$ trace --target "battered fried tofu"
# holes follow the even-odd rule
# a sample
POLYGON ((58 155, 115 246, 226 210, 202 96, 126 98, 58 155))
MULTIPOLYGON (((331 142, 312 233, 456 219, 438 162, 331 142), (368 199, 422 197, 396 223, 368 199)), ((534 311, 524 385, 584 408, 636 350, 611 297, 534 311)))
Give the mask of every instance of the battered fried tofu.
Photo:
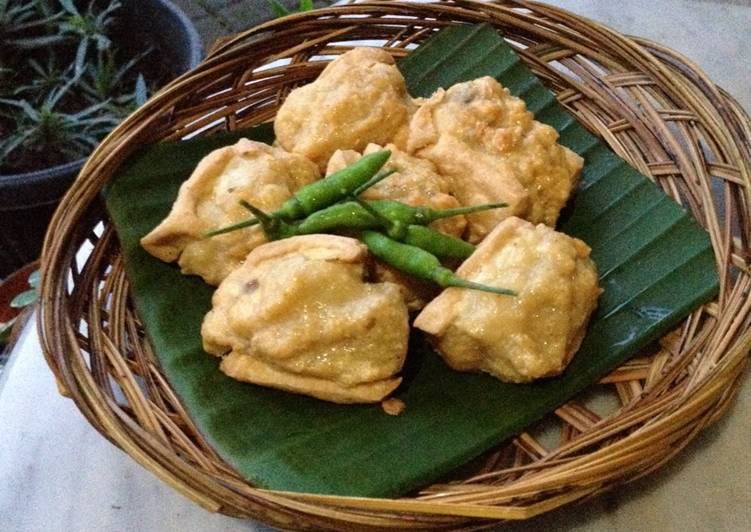
POLYGON ((404 273, 393 267, 378 260, 374 260, 375 264, 372 272, 373 278, 380 282, 387 282, 395 284, 399 288, 402 297, 410 312, 418 311, 425 307, 429 302, 439 294, 440 290, 434 283, 427 281, 423 281, 404 273))
POLYGON ((576 184, 583 162, 581 157, 557 143, 558 135, 553 128, 534 120, 533 114, 527 110, 524 101, 513 96, 493 78, 485 77, 457 84, 446 90, 441 89, 422 103, 411 120, 407 148, 409 152, 432 161, 443 174, 451 177, 451 192, 465 205, 504 201, 510 205, 509 209, 490 211, 469 215, 470 241, 478 242, 506 217, 516 215, 535 223, 543 223, 553 226, 576 184))
POLYGON ((404 139, 410 113, 414 107, 407 92, 404 79, 395 65, 393 58, 384 50, 373 48, 354 48, 330 63, 315 81, 292 91, 278 111, 274 125, 277 140, 282 147, 289 151, 301 154, 311 159, 323 170, 332 154, 338 149, 364 150, 369 143, 385 144, 390 142, 401 143, 396 139, 404 139))
POLYGON ((230 274, 217 289, 212 299, 213 307, 204 320, 202 330, 204 349, 209 353, 223 357, 220 369, 235 379, 307 395, 339 403, 379 402, 397 387, 401 380, 397 375, 401 369, 406 355, 409 330, 407 309, 396 285, 389 283, 367 283, 363 281, 368 254, 364 245, 352 238, 329 235, 306 235, 264 244, 251 252, 242 266, 230 274))
POLYGON ((484 371, 508 382, 524 382, 561 373, 580 346, 588 320, 596 305, 600 292, 596 268, 590 257, 590 249, 584 242, 555 231, 544 224, 535 225, 513 216, 501 221, 456 272, 460 277, 484 284, 516 290, 517 296, 502 296, 469 289, 448 288, 424 308, 413 323, 415 327, 428 333, 434 345, 449 365, 459 371, 484 371))
MULTIPOLYGON (((382 170, 394 170, 395 172, 363 193, 360 197, 370 200, 394 200, 413 206, 428 206, 439 210, 458 207, 461 205, 456 198, 450 194, 450 180, 441 175, 430 161, 411 156, 389 143, 385 148, 391 151, 391 155, 382 170)), ((465 230, 466 220, 463 215, 435 221, 430 227, 447 234, 460 237, 465 230)), ((327 176, 355 162, 360 158, 360 154, 351 150, 338 150, 330 159, 326 170, 327 176)), ((385 149, 377 144, 369 144, 362 155, 366 155, 385 149)))
POLYGON ((218 285, 228 274, 239 266, 251 250, 266 241, 259 227, 251 227, 205 239, 205 232, 247 219, 250 215, 238 202, 242 198, 266 211, 274 211, 298 189, 321 178, 317 167, 304 157, 243 138, 234 145, 213 151, 200 162, 189 179, 182 186, 170 213, 158 226, 141 240, 141 244, 149 253, 166 262, 178 262, 183 273, 199 275, 209 284, 218 285))

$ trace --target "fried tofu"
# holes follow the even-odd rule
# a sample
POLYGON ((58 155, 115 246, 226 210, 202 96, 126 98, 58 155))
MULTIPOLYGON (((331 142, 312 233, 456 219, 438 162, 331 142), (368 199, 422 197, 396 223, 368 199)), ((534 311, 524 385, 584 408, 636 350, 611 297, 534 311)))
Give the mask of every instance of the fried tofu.
POLYGON ((204 320, 201 332, 205 351, 223 357, 220 369, 236 379, 340 403, 363 403, 380 401, 394 390, 402 380, 398 375, 405 359, 409 334, 408 313, 397 286, 391 283, 368 283, 363 280, 368 253, 363 244, 352 238, 330 235, 305 235, 264 244, 251 252, 242 266, 230 274, 217 289, 212 300, 212 309, 204 320))
POLYGON ((333 154, 337 149, 363 151, 369 143, 386 144, 390 142, 400 143, 406 136, 407 123, 414 106, 407 92, 405 82, 390 54, 378 48, 355 48, 329 63, 316 80, 292 91, 279 109, 274 124, 277 141, 286 150, 306 156, 316 163, 322 171, 333 154))
POLYGON ((584 242, 558 232, 543 224, 535 225, 515 217, 500 222, 457 271, 459 277, 487 285, 511 289, 517 292, 517 296, 504 296, 463 288, 448 288, 426 306, 414 321, 415 327, 429 334, 429 338, 449 366, 460 371, 483 371, 509 382, 524 382, 560 374, 578 349, 584 336, 587 322, 596 305, 600 292, 596 268, 590 257, 590 249, 584 242))
POLYGON ((509 203, 508 209, 483 212, 469 215, 469 241, 480 242, 502 219, 512 215, 553 226, 576 184, 583 164, 582 158, 557 143, 558 135, 553 128, 536 121, 522 100, 513 96, 493 78, 484 77, 475 80, 454 85, 447 90, 440 89, 428 99, 422 101, 410 122, 407 148, 410 153, 431 160, 440 172, 451 179, 451 193, 464 205, 500 202, 509 203))
POLYGON ((153 230, 141 240, 141 244, 149 253, 166 262, 178 262, 183 273, 201 276, 208 284, 217 285, 232 271, 240 265, 250 251, 266 241, 260 227, 251 227, 208 238, 204 236, 206 232, 244 220, 251 216, 238 202, 243 199, 268 212, 274 211, 298 189, 319 179, 320 174, 316 166, 304 157, 258 142, 241 139, 236 144, 213 151, 202 160, 187 181, 183 183, 169 215, 153 230))

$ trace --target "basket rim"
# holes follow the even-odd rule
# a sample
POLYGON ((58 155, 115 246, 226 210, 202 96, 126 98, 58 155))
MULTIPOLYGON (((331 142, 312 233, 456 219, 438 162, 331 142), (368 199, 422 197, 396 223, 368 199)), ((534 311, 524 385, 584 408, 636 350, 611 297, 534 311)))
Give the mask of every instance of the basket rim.
MULTIPOLYGON (((689 60, 665 47, 642 38, 630 38, 602 25, 561 9, 531 2, 515 1, 498 4, 484 4, 470 0, 459 0, 438 4, 416 4, 409 2, 370 2, 332 7, 265 23, 224 42, 210 54, 198 68, 176 79, 108 136, 85 164, 79 178, 64 199, 54 218, 44 246, 42 296, 38 327, 44 353, 63 394, 73 399, 92 425, 111 441, 122 448, 148 469, 190 498, 213 511, 224 511, 215 494, 207 494, 184 480, 183 475, 195 474, 172 457, 162 456, 158 441, 148 442, 141 448, 117 425, 124 421, 108 409, 106 396, 73 351, 81 346, 73 331, 66 295, 68 267, 77 251, 74 236, 85 209, 90 207, 101 185, 96 176, 113 173, 118 160, 122 161, 135 147, 128 144, 145 128, 138 123, 160 105, 171 101, 212 71, 213 66, 231 60, 252 44, 255 37, 331 15, 405 9, 418 13, 431 12, 438 16, 455 11, 479 11, 492 22, 498 23, 492 16, 508 17, 507 6, 521 7, 543 15, 590 27, 594 33, 608 36, 653 69, 656 78, 673 91, 676 98, 698 98, 688 86, 666 83, 675 76, 669 69, 670 62, 688 71, 699 90, 719 113, 719 124, 713 119, 707 122, 716 126, 723 145, 739 161, 743 181, 746 187, 745 208, 749 209, 749 119, 746 112, 689 60), (66 228, 67 238, 60 238, 59 227, 66 228), (176 472, 169 471, 165 464, 171 465, 176 472)), ((603 491, 596 483, 542 500, 538 505, 468 504, 449 502, 451 497, 423 500, 340 497, 264 490, 247 486, 246 491, 266 503, 292 509, 306 515, 325 517, 338 508, 376 512, 489 519, 522 519, 603 491)), ((738 388, 738 378, 746 364, 746 355, 751 345, 751 329, 739 336, 729 350, 694 386, 691 400, 676 401, 670 417, 661 418, 643 431, 629 434, 615 444, 549 469, 551 477, 570 474, 582 463, 595 464, 599 461, 617 458, 620 450, 632 458, 639 445, 649 447, 649 438, 663 437, 675 419, 687 414, 698 429, 662 461, 656 468, 677 453, 703 428, 715 420, 726 410, 738 388)), ((92 277, 83 280, 92 283, 97 280, 92 277)), ((730 297, 723 291, 719 299, 730 297)), ((534 486, 534 481, 528 481, 526 487, 534 486)))

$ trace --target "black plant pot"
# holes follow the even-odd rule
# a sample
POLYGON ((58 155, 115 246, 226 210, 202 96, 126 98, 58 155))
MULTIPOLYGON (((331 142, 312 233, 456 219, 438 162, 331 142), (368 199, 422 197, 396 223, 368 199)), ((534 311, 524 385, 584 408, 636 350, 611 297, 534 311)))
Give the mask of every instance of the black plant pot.
MULTIPOLYGON (((40 253, 43 239, 52 215, 59 201, 72 182, 85 161, 80 160, 30 173, 8 175, 0 175, 0 280, 27 263, 37 259, 40 253)), ((132 43, 150 43, 173 69, 172 73, 176 76, 196 66, 202 58, 202 47, 201 40, 194 26, 184 13, 168 0, 123 0, 122 16, 132 43)))

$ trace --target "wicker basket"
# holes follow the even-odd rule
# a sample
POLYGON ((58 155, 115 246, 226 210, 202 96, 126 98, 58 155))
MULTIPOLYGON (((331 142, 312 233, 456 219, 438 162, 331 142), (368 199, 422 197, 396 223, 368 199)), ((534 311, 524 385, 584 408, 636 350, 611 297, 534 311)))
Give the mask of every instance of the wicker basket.
POLYGON ((690 62, 658 44, 622 35, 557 8, 511 1, 492 4, 455 1, 437 4, 380 2, 325 9, 268 23, 222 42, 200 66, 165 88, 119 127, 94 152, 58 210, 45 243, 40 331, 44 351, 61 389, 103 435, 168 484, 211 511, 258 519, 281 527, 314 529, 449 528, 487 524, 489 520, 523 519, 599 493, 652 472, 678 453, 697 433, 724 414, 738 388, 751 340, 751 310, 748 242, 751 222, 749 119, 737 104, 690 62), (248 484, 215 454, 195 428, 159 368, 131 304, 116 236, 98 198, 100 190, 120 164, 140 145, 214 130, 247 127, 270 119, 291 87, 314 79, 324 64, 307 60, 314 55, 334 55, 346 50, 353 40, 377 39, 395 56, 405 55, 408 46, 425 40, 434 29, 459 22, 486 21, 502 29, 534 71, 556 92, 559 100, 619 154, 689 208, 712 237, 721 284, 720 297, 695 312, 653 349, 604 378, 600 388, 618 399, 618 407, 605 416, 594 413, 580 398, 560 408, 546 420, 560 427, 560 442, 547 449, 528 432, 502 443, 468 473, 457 473, 453 481, 426 487, 413 497, 392 500, 352 498, 259 490, 248 484), (257 70, 274 60, 289 58, 290 64, 257 70))

